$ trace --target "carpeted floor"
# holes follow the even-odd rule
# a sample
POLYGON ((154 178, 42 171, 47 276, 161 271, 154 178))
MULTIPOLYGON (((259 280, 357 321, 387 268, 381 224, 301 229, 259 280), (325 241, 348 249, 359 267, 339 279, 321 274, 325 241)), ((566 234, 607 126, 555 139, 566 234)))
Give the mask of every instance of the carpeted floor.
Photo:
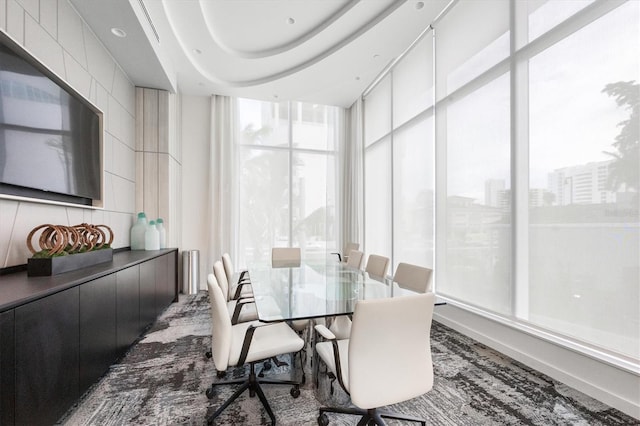
MULTIPOLYGON (((235 390, 234 386, 221 386, 212 400, 207 399, 204 392, 216 376, 213 362, 204 356, 210 345, 210 315, 207 293, 202 292, 195 296, 181 296, 180 302, 171 305, 139 342, 95 385, 81 399, 58 423, 65 425, 204 425, 207 417, 235 390)), ((510 359, 434 321, 432 329, 432 345, 435 379, 433 390, 419 398, 390 407, 426 418, 430 425, 640 425, 638 421, 510 359)), ((288 386, 265 385, 264 390, 280 425, 316 425, 320 401, 349 404, 348 397, 339 389, 330 397, 328 379, 321 375, 320 388, 314 389, 309 376, 298 399, 291 398, 288 386)), ((269 420, 257 398, 250 398, 246 392, 217 419, 216 425, 256 425, 269 424, 269 420)), ((330 415, 331 425, 355 425, 357 420, 354 416, 330 415)), ((288 366, 269 370, 268 376, 288 373, 288 366)), ((246 372, 241 368, 228 372, 228 376, 242 377, 246 372)))

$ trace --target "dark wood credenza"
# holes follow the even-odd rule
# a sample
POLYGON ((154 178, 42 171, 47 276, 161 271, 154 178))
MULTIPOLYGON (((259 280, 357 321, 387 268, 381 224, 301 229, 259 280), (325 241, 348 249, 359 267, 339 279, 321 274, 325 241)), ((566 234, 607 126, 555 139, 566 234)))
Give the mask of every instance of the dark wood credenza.
POLYGON ((178 249, 166 249, 157 251, 122 251, 114 254, 112 262, 54 276, 44 277, 27 277, 26 271, 0 276, 0 425, 53 425, 77 400, 84 392, 104 374, 171 303, 178 300, 178 249))

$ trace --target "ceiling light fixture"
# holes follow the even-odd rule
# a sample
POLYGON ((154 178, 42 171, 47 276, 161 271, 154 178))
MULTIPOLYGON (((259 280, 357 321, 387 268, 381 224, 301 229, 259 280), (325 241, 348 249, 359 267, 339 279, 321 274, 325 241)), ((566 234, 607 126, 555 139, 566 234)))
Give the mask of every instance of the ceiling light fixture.
POLYGON ((357 80, 360 80, 360 78, 361 77, 357 76, 356 75, 355 80, 359 81, 357 80))
POLYGON ((295 19, 291 17, 290 17, 288 18, 287 19, 287 23, 291 25, 295 23, 295 19))
POLYGON ((422 1, 420 1, 415 4, 415 8, 418 10, 422 9, 424 6, 424 2, 422 1))
POLYGON ((123 29, 115 27, 113 28, 111 28, 111 33, 116 36, 120 38, 123 38, 127 36, 126 32, 123 29))
POLYGON ((200 49, 196 48, 192 50, 194 51, 193 52, 197 54, 201 54, 202 52, 200 49))
POLYGON ((373 59, 377 59, 381 57, 380 56, 379 54, 374 54, 373 57, 373 59))

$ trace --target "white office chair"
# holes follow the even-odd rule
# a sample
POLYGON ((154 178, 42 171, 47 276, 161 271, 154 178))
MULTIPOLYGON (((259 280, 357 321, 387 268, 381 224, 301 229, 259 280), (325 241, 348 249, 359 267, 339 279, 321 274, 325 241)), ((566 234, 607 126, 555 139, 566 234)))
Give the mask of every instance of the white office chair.
POLYGON ((339 252, 332 252, 331 254, 337 255, 340 262, 347 262, 349 254, 351 250, 358 250, 359 248, 359 243, 350 242, 345 245, 342 256, 339 252))
POLYGON ((300 266, 301 262, 301 249, 298 247, 293 248, 289 247, 273 247, 272 250, 272 267, 291 267, 300 266))
POLYGON ((348 254, 348 259, 347 257, 346 265, 352 267, 356 269, 361 269, 362 265, 363 257, 363 252, 358 250, 351 250, 348 254))
POLYGON ((430 278, 432 273, 431 269, 415 265, 404 263, 399 263, 396 270, 393 280, 395 282, 402 288, 408 289, 418 293, 426 293, 429 289, 430 278))
MULTIPOLYGON (((301 265, 301 249, 298 247, 274 247, 272 250, 272 267, 297 267, 301 265)), ((289 321, 290 326, 300 335, 306 339, 305 333, 309 328, 311 321, 307 319, 302 320, 297 320, 289 321)), ((300 358, 302 370, 302 383, 304 383, 306 379, 304 371, 304 367, 306 360, 306 350, 303 349, 300 354, 300 358)))
POLYGON ((236 380, 221 382, 213 382, 206 392, 208 399, 213 398, 216 386, 230 384, 242 384, 231 397, 222 404, 207 420, 207 425, 212 425, 215 419, 236 399, 248 388, 251 396, 257 394, 272 423, 276 423, 275 416, 259 384, 283 384, 292 385, 290 393, 296 399, 300 394, 299 383, 292 381, 259 380, 255 372, 255 363, 269 359, 278 355, 301 351, 304 341, 285 323, 264 324, 256 321, 237 324, 233 325, 229 317, 224 296, 220 287, 216 282, 214 274, 209 274, 207 281, 211 305, 212 327, 212 342, 211 346, 214 364, 220 378, 220 372, 226 371, 228 367, 241 366, 248 362, 250 366, 249 378, 242 380, 236 380))
POLYGON ((433 293, 416 295, 394 298, 362 300, 356 303, 350 340, 336 340, 330 331, 321 325, 315 326, 319 333, 330 341, 316 343, 317 353, 351 398, 351 402, 358 408, 324 407, 319 409, 318 425, 325 425, 329 423, 327 412, 362 415, 358 425, 385 425, 383 418, 412 421, 427 425, 424 419, 389 412, 378 408, 405 401, 421 395, 432 389, 434 380, 430 344, 430 331, 435 297, 433 293))
POLYGON ((258 317, 257 312, 253 298, 248 298, 230 299, 229 294, 229 286, 222 262, 220 261, 215 261, 213 268, 215 278, 221 290, 226 301, 229 315, 233 324, 256 320, 258 317))
POLYGON ((230 297, 232 299, 237 299, 241 297, 249 297, 253 295, 250 283, 249 275, 247 270, 239 271, 237 273, 237 279, 234 280, 236 273, 230 256, 227 252, 222 255, 222 261, 229 285, 230 297))
POLYGON ((368 258, 365 270, 369 275, 382 278, 386 277, 387 272, 389 263, 389 258, 379 255, 371 254, 368 258))

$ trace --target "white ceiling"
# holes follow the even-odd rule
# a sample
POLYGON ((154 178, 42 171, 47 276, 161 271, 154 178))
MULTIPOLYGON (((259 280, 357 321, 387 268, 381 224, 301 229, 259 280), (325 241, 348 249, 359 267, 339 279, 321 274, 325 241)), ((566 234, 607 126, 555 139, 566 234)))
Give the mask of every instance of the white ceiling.
POLYGON ((445 7, 449 0, 165 0, 70 0, 136 86, 159 88, 191 95, 219 94, 277 101, 294 100, 349 107, 388 65, 407 49, 445 7), (120 28, 128 34, 121 38, 112 35, 111 28, 120 28))

